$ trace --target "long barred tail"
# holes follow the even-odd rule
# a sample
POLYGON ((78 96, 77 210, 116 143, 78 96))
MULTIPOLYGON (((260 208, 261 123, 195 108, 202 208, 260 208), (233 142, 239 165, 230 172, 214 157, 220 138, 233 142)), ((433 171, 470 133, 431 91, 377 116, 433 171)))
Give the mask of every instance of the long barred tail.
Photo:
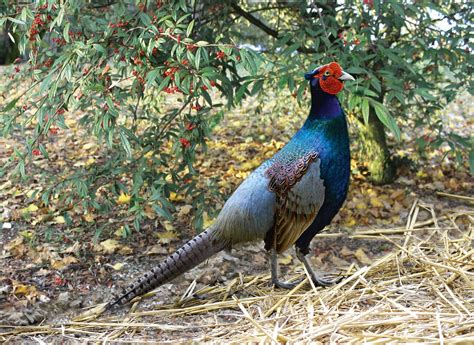
POLYGON ((210 228, 189 241, 155 268, 145 274, 116 296, 105 306, 107 310, 117 304, 122 305, 131 301, 134 297, 142 295, 156 288, 180 275, 201 263, 226 247, 226 242, 215 238, 215 233, 214 229, 210 228))

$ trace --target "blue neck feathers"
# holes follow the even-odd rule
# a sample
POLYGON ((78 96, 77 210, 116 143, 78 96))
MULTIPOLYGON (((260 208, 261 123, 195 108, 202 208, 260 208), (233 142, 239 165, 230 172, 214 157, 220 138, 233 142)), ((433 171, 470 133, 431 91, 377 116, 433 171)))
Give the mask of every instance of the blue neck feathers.
POLYGON ((310 113, 307 121, 317 120, 327 120, 335 118, 344 115, 341 107, 339 101, 336 96, 323 92, 319 86, 319 81, 315 79, 311 81, 311 104, 310 113))

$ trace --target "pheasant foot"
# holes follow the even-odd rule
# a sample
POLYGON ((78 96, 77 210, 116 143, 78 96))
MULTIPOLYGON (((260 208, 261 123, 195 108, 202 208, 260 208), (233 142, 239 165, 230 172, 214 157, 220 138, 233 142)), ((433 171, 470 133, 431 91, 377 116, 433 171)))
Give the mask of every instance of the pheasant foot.
POLYGON ((333 280, 327 279, 322 277, 316 272, 312 268, 309 260, 302 252, 297 246, 296 248, 296 254, 299 260, 303 263, 311 278, 313 282, 316 286, 328 286, 339 283, 343 278, 341 277, 337 278, 333 280))

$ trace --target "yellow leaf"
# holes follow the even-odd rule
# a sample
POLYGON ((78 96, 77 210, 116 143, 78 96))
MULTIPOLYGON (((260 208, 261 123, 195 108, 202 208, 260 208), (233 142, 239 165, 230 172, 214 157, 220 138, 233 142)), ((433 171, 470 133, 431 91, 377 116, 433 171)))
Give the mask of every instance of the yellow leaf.
POLYGON ((38 209, 38 207, 36 205, 32 204, 31 203, 28 207, 24 208, 21 210, 23 214, 28 213, 36 212, 38 209))
POLYGON ((120 245, 117 240, 111 239, 110 239, 100 242, 100 244, 104 252, 104 253, 111 254, 115 252, 120 246, 120 245))
POLYGON ((120 204, 126 204, 130 203, 131 197, 131 196, 122 192, 119 196, 117 200, 117 203, 120 204))
POLYGON ((181 201, 183 200, 183 196, 175 193, 176 192, 170 192, 170 198, 169 196, 170 201, 181 201))
POLYGON ((14 295, 18 296, 21 295, 27 295, 29 292, 29 287, 23 284, 19 284, 15 286, 14 287, 14 292, 13 290, 14 295))
POLYGON ((144 157, 148 159, 152 157, 153 155, 153 151, 148 151, 145 155, 144 153, 144 157))
POLYGON ((74 263, 77 263, 78 261, 75 257, 71 256, 67 256, 62 259, 58 260, 51 260, 51 267, 58 270, 62 269, 67 266, 74 263))
POLYGON ((173 240, 177 239, 177 234, 173 231, 167 231, 165 232, 161 232, 157 233, 158 241, 159 243, 164 244, 168 244, 173 240))
POLYGON ((179 212, 178 214, 178 218, 182 218, 186 216, 190 213, 193 208, 193 206, 191 205, 185 205, 181 207, 179 212))
POLYGON ((27 209, 28 209, 29 212, 34 212, 38 210, 38 207, 36 205, 32 204, 30 205, 29 205, 27 209))
POLYGON ((121 270, 124 266, 124 264, 122 263, 117 263, 114 265, 110 265, 110 268, 111 266, 114 270, 118 271, 121 270))
POLYGON ((118 253, 124 255, 128 255, 133 253, 133 249, 128 246, 122 246, 118 251, 118 253))
POLYGON ((356 224, 356 220, 352 217, 350 217, 345 221, 344 225, 350 227, 355 225, 356 224))
POLYGON ((371 197, 370 200, 371 205, 374 207, 378 208, 382 208, 384 206, 382 202, 380 201, 381 200, 375 197, 371 197))
POLYGON ((95 159, 91 157, 85 162, 85 166, 88 167, 94 164, 95 163, 95 159))
POLYGON ((287 265, 291 263, 292 261, 292 256, 288 254, 288 255, 283 256, 278 259, 278 261, 280 264, 287 265))
POLYGON ((204 212, 203 217, 203 224, 204 228, 207 228, 213 224, 214 220, 214 218, 210 218, 208 214, 206 213, 208 212, 204 212))
POLYGON ((173 225, 170 221, 164 221, 163 224, 164 228, 169 232, 171 232, 175 230, 175 229, 173 225))
POLYGON ((64 217, 62 216, 58 216, 54 217, 53 223, 60 224, 65 224, 66 222, 64 217))
POLYGON ((90 223, 94 222, 94 215, 90 214, 92 213, 88 213, 83 216, 83 217, 86 222, 90 223))
POLYGON ((34 235, 35 234, 31 231, 25 230, 26 231, 22 231, 19 233, 24 239, 29 240, 33 239, 34 235))
POLYGON ((356 250, 354 254, 357 259, 362 263, 368 265, 372 264, 372 261, 366 254, 363 250, 364 249, 360 248, 356 250))
POLYGON ((97 145, 94 143, 85 143, 87 144, 83 145, 83 149, 86 150, 88 150, 93 148, 97 145))
POLYGON ((114 233, 115 236, 118 237, 125 237, 126 235, 126 231, 124 226, 121 226, 121 227, 117 229, 114 233))

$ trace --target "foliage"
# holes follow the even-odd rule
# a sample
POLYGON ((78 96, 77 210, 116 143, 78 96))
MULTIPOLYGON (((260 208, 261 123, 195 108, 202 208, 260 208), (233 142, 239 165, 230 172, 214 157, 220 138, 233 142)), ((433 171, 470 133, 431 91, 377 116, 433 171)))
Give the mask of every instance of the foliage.
MULTIPOLYGON (((211 44, 195 36, 195 22, 189 11, 193 8, 183 1, 152 4, 146 7, 139 2, 129 1, 112 4, 84 1, 50 1, 41 5, 5 7, 0 25, 8 21, 16 25, 14 31, 20 35, 19 45, 22 51, 29 51, 29 67, 22 69, 17 65, 10 87, 14 86, 29 75, 33 75, 32 85, 27 91, 11 100, 3 109, 3 115, 0 125, 4 136, 14 133, 24 133, 26 127, 34 124, 34 136, 25 136, 25 147, 15 149, 8 167, 24 178, 28 176, 27 163, 41 155, 47 159, 54 148, 47 140, 59 130, 69 130, 65 115, 69 111, 81 111, 82 115, 77 121, 107 147, 106 153, 93 164, 60 172, 42 171, 50 188, 42 193, 41 198, 46 204, 52 198, 58 198, 68 206, 80 199, 84 209, 94 209, 108 212, 114 199, 123 204, 125 195, 138 228, 144 214, 144 206, 151 202, 156 212, 165 219, 170 219, 173 206, 169 200, 170 194, 184 188, 200 207, 205 202, 203 192, 195 186, 193 164, 196 152, 206 148, 205 142, 211 129, 222 116, 221 104, 215 101, 215 94, 223 94, 229 107, 233 105, 235 91, 241 84, 255 79, 260 59, 253 51, 241 51, 232 44, 223 44, 217 36, 211 44), (170 98, 174 104, 166 106, 170 98), (124 183, 129 178, 133 183, 124 183)), ((202 222, 202 212, 197 215, 197 228, 202 222)))
POLYGON ((28 67, 17 65, 8 88, 12 89, 25 78, 32 76, 31 86, 24 94, 16 95, 3 107, 0 125, 3 135, 24 135, 24 146, 15 148, 10 162, 2 171, 26 177, 31 176, 30 164, 39 156, 49 159, 55 148, 49 139, 59 130, 68 131, 67 112, 82 113, 77 122, 105 146, 103 155, 82 166, 65 166, 63 171, 43 170, 42 175, 48 188, 40 192, 45 203, 56 197, 67 205, 74 205, 79 199, 83 208, 106 212, 115 204, 128 205, 137 229, 145 214, 145 207, 150 204, 163 219, 170 219, 174 207, 171 196, 182 190, 193 198, 196 212, 196 227, 201 228, 206 202, 205 193, 196 185, 195 156, 206 149, 206 139, 223 115, 224 106, 233 107, 250 94, 265 102, 266 89, 289 90, 299 102, 303 102, 306 85, 300 77, 308 67, 336 60, 358 79, 347 87, 351 92, 342 96, 346 106, 362 126, 373 115, 388 128, 398 140, 403 139, 403 133, 398 126, 413 123, 421 128, 432 128, 431 135, 418 138, 420 146, 438 146, 447 141, 460 160, 472 148, 467 139, 444 130, 437 113, 463 89, 472 90, 472 57, 469 49, 472 42, 472 10, 468 2, 394 1, 320 1, 315 5, 297 1, 273 4, 202 1, 91 1, 51 0, 25 5, 11 5, 8 0, 3 0, 0 10, 0 26, 8 22, 21 50, 29 54, 28 67), (34 136, 25 134, 29 126, 34 126, 34 136))
MULTIPOLYGON (((472 6, 469 1, 377 1, 371 0, 338 2, 328 0, 311 5, 306 2, 285 2, 277 5, 251 2, 245 7, 232 3, 227 10, 228 29, 225 33, 229 39, 253 44, 260 47, 274 70, 265 78, 270 87, 276 85, 279 89, 290 88, 301 102, 306 84, 297 82, 301 71, 315 63, 319 65, 336 60, 357 78, 357 82, 347 88, 351 91, 343 94, 346 107, 362 126, 368 125, 369 115, 374 116, 389 129, 397 140, 401 140, 402 134, 397 123, 406 125, 408 121, 421 129, 430 128, 432 134, 418 138, 421 149, 435 148, 447 142, 460 164, 472 150, 472 142, 446 129, 440 119, 439 112, 463 90, 474 91, 472 75, 474 60, 471 52, 473 40, 472 6), (233 12, 241 19, 236 21, 233 12)), ((222 18, 214 19, 214 26, 218 31, 222 25, 222 18)))

